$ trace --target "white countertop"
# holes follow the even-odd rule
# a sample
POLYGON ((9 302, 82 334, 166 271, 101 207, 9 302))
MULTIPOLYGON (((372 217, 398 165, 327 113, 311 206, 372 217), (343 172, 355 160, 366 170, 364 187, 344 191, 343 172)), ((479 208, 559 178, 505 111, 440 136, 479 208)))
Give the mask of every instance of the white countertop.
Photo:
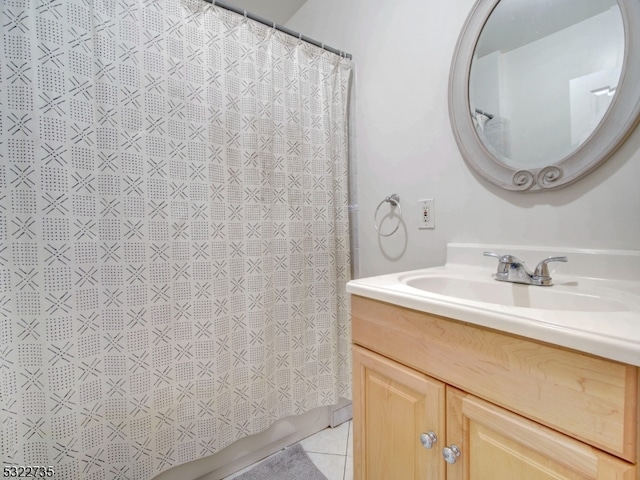
POLYGON ((616 251, 568 249, 545 249, 541 248, 468 244, 449 244, 446 265, 437 267, 352 280, 347 285, 347 292, 401 306, 515 334, 634 365, 640 366, 640 251, 616 251), (565 264, 549 264, 558 271, 550 273, 555 285, 546 287, 499 282, 494 279, 497 263, 496 259, 482 256, 482 251, 496 251, 500 254, 513 254, 526 261, 531 271, 538 261, 549 256, 566 255, 569 261, 565 264), (444 281, 445 289, 419 289, 408 285, 413 281, 422 279, 444 281))

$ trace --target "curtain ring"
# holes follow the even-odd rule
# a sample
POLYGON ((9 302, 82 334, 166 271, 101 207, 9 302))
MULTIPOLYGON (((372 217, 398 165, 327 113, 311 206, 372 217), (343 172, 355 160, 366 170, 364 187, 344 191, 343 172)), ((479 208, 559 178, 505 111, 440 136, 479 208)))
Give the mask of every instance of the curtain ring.
POLYGON ((393 235, 398 229, 402 221, 402 211, 400 205, 400 198, 398 194, 392 194, 381 201, 376 210, 374 214, 374 226, 379 236, 386 237, 393 235), (377 216, 380 209, 383 204, 388 202, 393 207, 397 207, 399 211, 400 217, 396 226, 391 232, 385 234, 381 233, 377 221, 377 216))

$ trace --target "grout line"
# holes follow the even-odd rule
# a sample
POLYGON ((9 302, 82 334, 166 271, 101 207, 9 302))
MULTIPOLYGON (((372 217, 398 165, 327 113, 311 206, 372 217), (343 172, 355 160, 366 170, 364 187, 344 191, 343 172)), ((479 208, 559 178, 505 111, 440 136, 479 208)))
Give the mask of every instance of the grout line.
MULTIPOLYGON (((311 453, 315 455, 320 455, 335 456, 343 459, 343 475, 342 480, 345 480, 345 467, 347 459, 346 455, 329 453, 308 452, 306 453, 311 453)), ((314 460, 312 458, 312 463, 320 470, 320 466, 316 464, 314 460)))
POLYGON ((352 420, 349 420, 349 422, 347 426, 347 440, 345 448, 345 456, 348 456, 348 451, 350 436, 350 432, 352 429, 352 420))
POLYGON ((347 464, 347 460, 348 458, 345 454, 345 460, 343 470, 343 480, 347 479, 346 478, 347 464))
POLYGON ((345 454, 344 458, 343 471, 343 480, 347 479, 346 478, 346 472, 347 458, 348 458, 345 454))
POLYGON ((350 441, 349 435, 351 428, 351 420, 350 420, 347 426, 347 441, 345 447, 345 459, 343 471, 343 480, 347 479, 346 478, 347 467, 348 461, 348 453, 349 439, 350 441))

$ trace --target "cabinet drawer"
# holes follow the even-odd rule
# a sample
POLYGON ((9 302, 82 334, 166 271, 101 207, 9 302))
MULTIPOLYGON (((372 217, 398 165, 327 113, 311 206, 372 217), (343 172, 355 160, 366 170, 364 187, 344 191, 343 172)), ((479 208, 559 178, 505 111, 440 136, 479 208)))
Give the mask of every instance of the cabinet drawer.
POLYGON ((516 336, 352 295, 352 328, 353 342, 517 413, 632 462, 636 462, 638 373, 635 367, 516 336))

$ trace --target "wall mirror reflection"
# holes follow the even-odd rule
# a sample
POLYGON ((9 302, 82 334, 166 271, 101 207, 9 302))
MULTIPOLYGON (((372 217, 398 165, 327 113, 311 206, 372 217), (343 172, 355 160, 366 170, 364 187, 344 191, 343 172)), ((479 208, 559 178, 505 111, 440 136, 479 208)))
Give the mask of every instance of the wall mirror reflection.
POLYGON ((453 127, 461 152, 469 164, 485 178, 506 189, 530 191, 557 188, 573 182, 605 160, 621 143, 634 127, 638 117, 640 90, 637 84, 640 77, 637 58, 639 10, 637 3, 631 0, 479 0, 468 18, 459 40, 450 78, 450 104, 453 127))
POLYGON ((480 35, 471 66, 469 90, 471 110, 477 132, 483 142, 498 158, 515 167, 541 167, 558 161, 571 153, 590 136, 602 119, 612 100, 618 84, 624 56, 624 30, 621 14, 616 0, 569 0, 548 2, 533 2, 529 0, 503 0, 494 9, 480 35))

